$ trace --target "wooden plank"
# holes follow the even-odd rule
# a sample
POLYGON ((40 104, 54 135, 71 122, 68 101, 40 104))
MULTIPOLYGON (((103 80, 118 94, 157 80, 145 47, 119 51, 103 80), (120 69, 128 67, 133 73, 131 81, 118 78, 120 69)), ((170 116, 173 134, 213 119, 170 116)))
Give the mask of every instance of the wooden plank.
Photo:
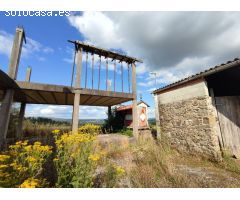
MULTIPOLYGON (((219 116, 218 111, 216 105, 216 101, 213 88, 210 88, 209 92, 211 97, 212 105, 214 114, 217 120, 216 126, 215 127, 217 132, 218 138, 220 144, 220 148, 223 149, 224 145, 223 142, 224 142, 223 140, 221 128, 219 120, 219 116)), ((157 99, 157 95, 155 95, 156 97, 157 99)))
POLYGON ((69 94, 65 93, 65 105, 68 105, 68 95, 69 94))
POLYGON ((65 105, 65 97, 66 99, 65 94, 68 94, 66 93, 54 93, 59 105, 65 105))
POLYGON ((238 158, 240 158, 240 97, 238 96, 227 96, 223 97, 215 97, 216 99, 216 104, 219 116, 219 120, 221 128, 224 146, 224 147, 229 149, 233 155, 237 157, 238 158))
POLYGON ((89 105, 94 105, 94 101, 95 102, 103 97, 95 96, 90 96, 90 99, 89 97, 85 103, 84 101, 84 104, 89 105))
POLYGON ((43 95, 38 91, 36 91, 36 94, 42 99, 44 103, 47 103, 49 101, 43 96, 45 95, 43 95))
POLYGON ((107 100, 112 99, 112 97, 102 97, 102 98, 96 101, 95 104, 95 105, 99 105, 99 106, 104 102, 107 100))
POLYGON ((92 96, 90 95, 85 95, 85 96, 82 101, 82 98, 81 101, 81 105, 85 105, 88 100, 91 99, 92 96))
POLYGON ((58 104, 56 97, 54 93, 55 92, 51 92, 51 94, 54 100, 55 104, 58 104))
POLYGON ((48 103, 49 104, 55 104, 55 100, 52 94, 51 95, 52 92, 39 91, 39 94, 40 92, 42 96, 44 96, 48 103))
POLYGON ((106 100, 99 104, 97 105, 102 106, 108 106, 108 105, 113 103, 114 102, 114 98, 109 98, 111 99, 106 99, 106 100))

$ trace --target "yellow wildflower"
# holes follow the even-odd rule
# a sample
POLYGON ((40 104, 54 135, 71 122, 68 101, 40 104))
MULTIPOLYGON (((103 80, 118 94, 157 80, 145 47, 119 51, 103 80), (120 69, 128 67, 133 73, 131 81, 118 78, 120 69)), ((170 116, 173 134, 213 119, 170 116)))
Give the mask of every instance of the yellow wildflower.
POLYGON ((25 180, 20 186, 20 188, 35 188, 39 186, 39 180, 37 179, 31 178, 29 178, 25 180))
POLYGON ((17 163, 15 162, 14 162, 10 164, 10 166, 16 168, 17 167, 17 163))
POLYGON ((57 129, 55 130, 53 130, 52 132, 53 134, 57 134, 61 131, 57 129))
POLYGON ((125 171, 121 166, 117 166, 116 169, 117 174, 120 175, 124 174, 125 172, 125 171))
POLYGON ((25 146, 24 149, 25 151, 30 152, 32 149, 32 145, 27 145, 29 146, 25 146))
POLYGON ((36 162, 37 161, 36 158, 32 157, 34 156, 30 156, 25 159, 29 162, 36 162))
POLYGON ((39 146, 41 145, 41 142, 38 141, 34 143, 34 145, 39 146))
POLYGON ((53 161, 55 161, 55 162, 59 160, 58 158, 54 158, 53 161))
POLYGON ((19 141, 14 144, 16 145, 21 145, 22 143, 22 141, 19 141))
POLYGON ((88 158, 93 161, 98 161, 100 158, 101 157, 97 154, 91 154, 88 158))
POLYGON ((10 156, 8 155, 0 155, 0 162, 2 162, 10 158, 10 156))
POLYGON ((8 167, 8 165, 0 165, 0 169, 3 169, 8 167))
POLYGON ((22 145, 25 146, 28 144, 28 140, 24 140, 26 141, 22 142, 22 145))

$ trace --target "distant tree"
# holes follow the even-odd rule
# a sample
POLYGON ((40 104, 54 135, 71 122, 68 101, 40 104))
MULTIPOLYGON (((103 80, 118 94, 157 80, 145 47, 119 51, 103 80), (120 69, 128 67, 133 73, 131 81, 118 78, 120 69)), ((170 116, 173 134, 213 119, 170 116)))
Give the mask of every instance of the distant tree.
POLYGON ((111 110, 110 116, 106 119, 103 125, 103 128, 107 130, 109 132, 116 132, 122 129, 123 129, 124 125, 124 116, 121 112, 117 112, 117 108, 115 106, 115 108, 111 110))
POLYGON ((48 118, 40 117, 29 117, 26 119, 33 123, 36 124, 34 123, 47 124, 62 125, 68 125, 69 123, 70 122, 63 121, 59 121, 48 118))

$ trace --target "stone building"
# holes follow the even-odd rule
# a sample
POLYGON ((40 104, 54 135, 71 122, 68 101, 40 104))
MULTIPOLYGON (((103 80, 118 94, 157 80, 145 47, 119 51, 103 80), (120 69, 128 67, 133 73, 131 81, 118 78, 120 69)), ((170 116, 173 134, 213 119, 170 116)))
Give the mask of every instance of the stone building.
POLYGON ((199 154, 205 157, 217 159, 221 158, 221 150, 226 149, 236 157, 240 157, 240 89, 239 85, 240 81, 240 60, 236 58, 232 61, 214 67, 179 81, 158 89, 153 92, 155 100, 156 114, 156 122, 160 136, 165 136, 169 138, 172 145, 179 150, 185 152, 193 154, 199 154))

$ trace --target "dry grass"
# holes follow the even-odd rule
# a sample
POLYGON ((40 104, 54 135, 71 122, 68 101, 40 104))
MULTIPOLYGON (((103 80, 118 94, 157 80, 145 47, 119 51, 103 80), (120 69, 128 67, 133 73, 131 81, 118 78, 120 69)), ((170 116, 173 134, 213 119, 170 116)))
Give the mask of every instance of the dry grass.
MULTIPOLYGON (((111 148, 108 153, 109 157, 118 162, 123 162, 120 164, 127 169, 124 179, 130 182, 127 187, 150 188, 162 188, 166 187, 177 188, 182 187, 187 188, 198 187, 240 187, 240 164, 233 159, 225 156, 222 162, 218 163, 201 158, 182 154, 171 148, 169 144, 164 140, 159 141, 147 140, 141 140, 127 148, 111 148)), ((119 184, 119 187, 126 187, 124 184, 119 184)))
POLYGON ((37 123, 39 122, 34 123, 28 120, 25 120, 23 126, 23 136, 26 137, 36 137, 36 136, 40 137, 44 137, 50 134, 53 130, 58 129, 64 132, 64 131, 67 132, 71 130, 71 126, 70 125, 60 124, 62 125, 57 124, 47 123, 37 123))

